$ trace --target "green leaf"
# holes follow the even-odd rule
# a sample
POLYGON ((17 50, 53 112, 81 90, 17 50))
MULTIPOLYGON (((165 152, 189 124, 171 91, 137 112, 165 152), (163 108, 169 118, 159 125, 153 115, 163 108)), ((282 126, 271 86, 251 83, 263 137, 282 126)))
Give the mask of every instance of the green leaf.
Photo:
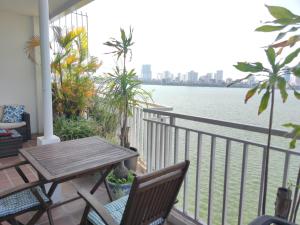
POLYGON ((273 67, 275 66, 275 62, 276 54, 274 48, 270 47, 266 50, 265 51, 267 56, 270 63, 273 67))
POLYGON ((278 19, 271 22, 276 24, 277 22, 277 24, 286 25, 294 24, 295 20, 293 19, 281 18, 283 19, 278 19))
POLYGON ((293 137, 293 138, 290 143, 290 148, 293 149, 296 147, 296 141, 298 137, 299 139, 300 135, 300 125, 291 123, 286 123, 288 124, 284 124, 283 126, 288 128, 292 128, 293 130, 292 129, 291 133, 293 137))
POLYGON ((289 148, 291 149, 295 149, 296 145, 296 139, 292 139, 292 140, 289 144, 289 148))
POLYGON ((291 29, 285 32, 280 32, 277 37, 276 36, 275 42, 278 41, 283 38, 286 34, 290 32, 294 32, 298 30, 300 27, 292 27, 291 29))
POLYGON ((258 94, 260 94, 262 90, 266 89, 267 88, 269 83, 267 82, 269 81, 264 81, 260 86, 259 91, 258 89, 258 94))
POLYGON ((281 67, 282 67, 290 63, 297 57, 300 52, 300 48, 297 49, 291 53, 286 57, 284 61, 281 65, 281 67))
POLYGON ((268 25, 265 25, 261 26, 255 29, 255 31, 264 32, 270 32, 282 30, 285 26, 278 26, 268 25))
POLYGON ((300 99, 300 93, 295 90, 294 91, 294 95, 299 101, 300 99))
POLYGON ((259 85, 258 85, 253 88, 249 90, 248 91, 245 97, 245 102, 246 104, 248 100, 252 97, 253 97, 256 92, 257 92, 259 85))
POLYGON ((292 69, 293 72, 296 77, 300 77, 300 65, 297 66, 292 69))
POLYGON ((237 83, 239 83, 243 81, 244 80, 246 80, 255 75, 252 74, 247 75, 246 77, 239 79, 235 80, 226 86, 229 87, 237 83))
POLYGON ((258 112, 258 116, 259 115, 264 111, 265 111, 268 105, 270 96, 270 93, 269 89, 267 89, 261 100, 258 112))
POLYGON ((288 97, 288 94, 286 90, 286 80, 282 77, 278 77, 277 79, 278 83, 277 84, 280 91, 281 96, 284 103, 285 103, 288 97))
POLYGON ((292 19, 296 17, 296 15, 294 14, 289 10, 283 7, 277 6, 267 6, 266 4, 266 6, 268 9, 270 13, 274 18, 279 19, 292 19))
POLYGON ((258 62, 254 63, 240 62, 239 61, 237 65, 234 65, 235 68, 243 72, 252 72, 254 73, 261 72, 265 69, 264 68, 262 64, 258 62))

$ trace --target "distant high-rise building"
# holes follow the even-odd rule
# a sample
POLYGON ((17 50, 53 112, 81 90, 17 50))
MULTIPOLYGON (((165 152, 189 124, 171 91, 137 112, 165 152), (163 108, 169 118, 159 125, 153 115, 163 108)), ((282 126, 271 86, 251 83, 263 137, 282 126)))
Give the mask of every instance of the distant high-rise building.
POLYGON ((223 70, 217 70, 215 74, 214 73, 214 78, 216 83, 221 83, 223 80, 223 70))
POLYGON ((168 81, 173 80, 174 75, 169 71, 164 71, 164 79, 168 81))
POLYGON ((144 64, 146 65, 142 65, 142 71, 141 75, 143 80, 147 80, 147 81, 152 79, 152 75, 151 66, 150 64, 144 64))
POLYGON ((256 83, 255 77, 253 76, 252 76, 248 78, 247 83, 250 87, 254 86, 256 83))
POLYGON ((194 71, 190 71, 189 73, 188 71, 188 82, 197 82, 198 80, 198 73, 194 71))
POLYGON ((285 67, 283 70, 283 74, 284 78, 288 84, 289 82, 290 84, 291 78, 291 71, 289 67, 285 67))
POLYGON ((208 73, 205 75, 200 77, 200 81, 206 83, 211 83, 212 77, 212 73, 208 73))

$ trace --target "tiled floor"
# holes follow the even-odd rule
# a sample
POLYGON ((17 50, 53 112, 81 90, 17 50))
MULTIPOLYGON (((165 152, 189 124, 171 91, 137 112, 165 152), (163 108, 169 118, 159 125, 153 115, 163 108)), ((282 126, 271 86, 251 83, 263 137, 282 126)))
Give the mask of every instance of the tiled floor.
MULTIPOLYGON (((81 199, 75 201, 62 206, 56 208, 52 210, 52 213, 54 220, 55 225, 72 225, 79 224, 85 206, 85 202, 81 199)), ((68 198, 77 195, 76 188, 82 188, 90 190, 92 185, 95 183, 95 176, 91 176, 93 175, 62 184, 61 187, 60 198, 68 198)), ((0 171, 0 191, 8 189, 23 183, 17 172, 13 169, 9 169, 4 171, 0 171)), ((95 196, 100 202, 104 204, 109 201, 106 191, 104 187, 101 187, 96 191, 95 196)), ((28 178, 32 181, 37 180, 37 175, 33 168, 29 165, 25 165, 21 167, 24 172, 28 178)), ((4 165, 8 165, 15 162, 19 161, 21 159, 19 155, 14 157, 4 158, 0 158, 0 166, 4 165)), ((28 221, 31 217, 33 213, 29 213, 18 217, 19 221, 24 223, 28 221)), ((46 214, 38 221, 38 225, 45 225, 49 224, 46 214)), ((25 143, 23 147, 28 147, 36 145, 36 141, 34 140, 25 143)), ((3 225, 7 225, 7 223, 3 223, 3 225)))

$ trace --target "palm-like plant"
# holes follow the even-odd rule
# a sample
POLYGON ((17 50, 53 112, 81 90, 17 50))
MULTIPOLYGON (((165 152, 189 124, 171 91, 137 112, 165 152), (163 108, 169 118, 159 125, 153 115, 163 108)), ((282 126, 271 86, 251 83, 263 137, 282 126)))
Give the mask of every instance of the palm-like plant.
MULTIPOLYGON (((300 39, 300 35, 294 35, 286 41, 284 41, 270 45, 265 51, 269 63, 269 67, 265 67, 262 63, 258 62, 252 63, 240 62, 236 65, 234 65, 236 69, 241 70, 239 71, 250 73, 245 78, 237 80, 233 83, 248 79, 253 76, 258 76, 262 78, 255 87, 248 91, 245 97, 245 103, 257 93, 264 92, 258 110, 258 114, 260 114, 267 109, 269 103, 270 101, 270 108, 267 145, 265 164, 263 201, 262 214, 265 214, 266 202, 266 197, 268 181, 268 174, 269 156, 271 141, 271 135, 273 119, 275 91, 277 87, 280 92, 283 103, 288 99, 287 87, 294 89, 294 94, 297 99, 300 99, 300 93, 289 84, 286 81, 284 77, 284 67, 293 62, 298 56, 300 52, 300 48, 297 48, 285 57, 280 58, 284 47, 289 46, 294 46, 300 39), (274 49, 280 47, 279 51, 276 53, 274 49)), ((278 25, 263 25, 255 30, 258 31, 268 32, 281 30, 295 23, 300 23, 300 16, 295 15, 285 8, 276 6, 266 6, 271 14, 276 20, 270 22, 278 25)), ((300 26, 289 29, 285 32, 281 32, 277 37, 275 41, 278 41, 284 37, 287 33, 297 31, 300 27, 300 26)), ((300 135, 300 131, 296 124, 288 124, 285 126, 294 126, 296 135, 300 135)), ((300 69, 298 69, 298 66, 291 68, 296 76, 300 76, 300 69)), ((296 136, 290 144, 291 147, 295 147, 296 136)))
MULTIPOLYGON (((101 65, 97 58, 88 55, 88 40, 86 30, 83 28, 76 28, 68 32, 64 32, 60 27, 55 26, 53 27, 54 41, 51 47, 53 55, 51 62, 51 69, 53 80, 52 84, 53 104, 54 113, 57 115, 64 115, 68 117, 81 115, 91 104, 93 98, 96 94, 96 89, 93 76, 92 76, 101 65)), ((39 37, 33 37, 30 41, 28 41, 25 50, 29 58, 35 61, 33 57, 33 49, 39 46, 39 37)))
POLYGON ((61 28, 57 27, 54 27, 54 37, 57 45, 55 49, 54 56, 51 66, 53 75, 53 103, 55 111, 59 114, 65 115, 68 117, 81 115, 91 104, 93 96, 95 96, 96 92, 95 83, 92 76, 101 65, 96 57, 90 57, 88 54, 88 43, 86 29, 80 28, 74 29, 64 35, 61 28))
MULTIPOLYGON (((113 38, 109 41, 103 44, 110 47, 114 50, 107 54, 112 54, 117 57, 117 64, 115 68, 113 73, 108 73, 102 80, 102 89, 101 93, 103 94, 105 101, 110 108, 119 115, 120 129, 120 145, 124 147, 130 147, 129 139, 128 138, 129 134, 128 119, 132 114, 132 109, 137 106, 141 104, 141 102, 148 102, 151 98, 151 94, 140 87, 141 81, 138 80, 134 69, 127 70, 126 63, 131 60, 132 56, 132 50, 131 48, 134 43, 132 40, 132 33, 133 31, 130 27, 128 36, 125 32, 124 29, 120 29, 121 36, 120 40, 113 38), (121 66, 118 64, 121 60, 121 66), (130 57, 128 60, 128 54, 130 57)), ((114 174, 119 178, 127 178, 128 173, 127 169, 122 162, 114 171, 114 174)))

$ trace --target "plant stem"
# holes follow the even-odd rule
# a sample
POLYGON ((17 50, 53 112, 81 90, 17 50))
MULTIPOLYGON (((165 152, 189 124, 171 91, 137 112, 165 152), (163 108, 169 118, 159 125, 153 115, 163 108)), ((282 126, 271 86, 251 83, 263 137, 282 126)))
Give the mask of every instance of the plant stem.
POLYGON ((274 84, 272 87, 271 94, 271 106, 269 118, 268 137, 266 152, 265 166, 264 181, 263 195, 262 210, 262 215, 265 215, 266 209, 267 191, 268 177, 268 173, 269 157, 271 141, 272 131, 273 118, 274 108, 275 90, 274 84))

